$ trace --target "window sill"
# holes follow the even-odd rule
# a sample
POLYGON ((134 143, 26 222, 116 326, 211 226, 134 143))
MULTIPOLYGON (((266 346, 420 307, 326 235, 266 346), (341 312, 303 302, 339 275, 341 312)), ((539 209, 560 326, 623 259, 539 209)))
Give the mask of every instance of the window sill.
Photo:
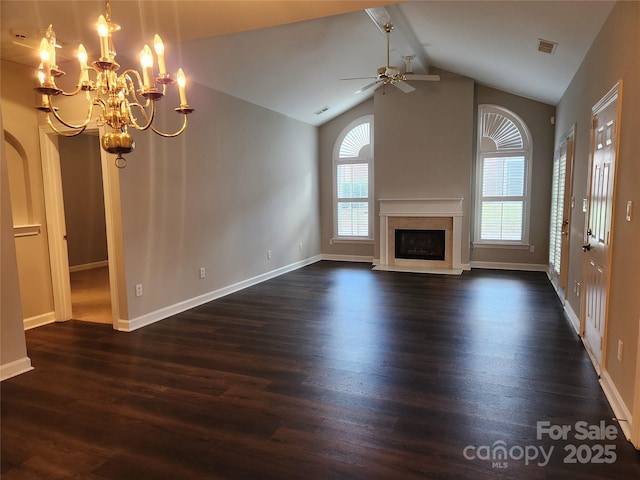
POLYGON ((531 246, 527 243, 493 243, 485 242, 479 243, 473 242, 473 249, 504 249, 525 250, 529 250, 531 246))
POLYGON ((341 244, 339 243, 347 244, 373 244, 374 240, 371 238, 367 238, 361 237, 363 238, 353 237, 336 237, 330 239, 329 244, 341 244))

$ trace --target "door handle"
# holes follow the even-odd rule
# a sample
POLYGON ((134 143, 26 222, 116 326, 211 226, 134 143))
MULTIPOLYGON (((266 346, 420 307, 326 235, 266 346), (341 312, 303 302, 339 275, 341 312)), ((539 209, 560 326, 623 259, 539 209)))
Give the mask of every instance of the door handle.
POLYGON ((590 250, 591 248, 590 244, 586 244, 582 246, 583 252, 586 252, 590 250))

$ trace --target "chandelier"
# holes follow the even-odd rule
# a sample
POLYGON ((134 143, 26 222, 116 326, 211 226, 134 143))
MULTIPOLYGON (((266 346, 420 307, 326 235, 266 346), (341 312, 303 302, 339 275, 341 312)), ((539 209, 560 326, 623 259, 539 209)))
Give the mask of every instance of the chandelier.
POLYGON ((82 134, 91 120, 95 107, 99 108, 97 124, 111 129, 101 137, 101 147, 109 153, 117 155, 115 163, 118 168, 126 167, 126 159, 121 155, 133 152, 136 143, 128 132, 129 127, 141 131, 149 129, 163 137, 177 137, 187 128, 187 115, 195 110, 188 105, 185 92, 186 78, 180 67, 174 80, 166 70, 163 42, 157 34, 154 38, 154 48, 157 60, 158 75, 154 77, 154 58, 149 46, 145 45, 140 56, 142 75, 136 70, 128 69, 117 75, 120 65, 115 61, 116 53, 111 35, 122 28, 111 21, 111 6, 106 0, 106 16, 100 15, 96 26, 100 42, 100 58, 89 65, 86 49, 81 43, 78 48, 78 58, 80 65, 79 79, 75 90, 66 92, 56 86, 55 79, 64 75, 56 63, 56 37, 52 25, 48 28, 40 45, 40 64, 37 72, 39 85, 34 89, 41 94, 41 104, 35 108, 45 113, 48 125, 59 135, 72 136, 82 134), (167 86, 177 82, 180 102, 175 111, 183 115, 183 124, 175 133, 164 133, 153 126, 156 109, 155 103, 165 95, 167 86), (57 107, 52 104, 52 98, 59 96, 73 96, 85 92, 88 104, 86 119, 80 124, 70 123, 62 118, 57 107), (68 129, 59 129, 53 124, 52 116, 68 129))

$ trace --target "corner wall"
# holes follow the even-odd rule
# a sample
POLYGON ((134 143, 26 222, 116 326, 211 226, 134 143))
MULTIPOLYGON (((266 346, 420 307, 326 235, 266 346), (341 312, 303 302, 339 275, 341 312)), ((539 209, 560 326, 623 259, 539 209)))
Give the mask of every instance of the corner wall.
MULTIPOLYGON (((531 134, 533 149, 529 233, 529 244, 534 247, 534 252, 524 249, 476 248, 472 250, 472 261, 480 263, 517 265, 526 268, 546 270, 548 263, 549 227, 550 217, 555 128, 550 119, 555 115, 555 107, 519 96, 476 84, 475 116, 477 119, 477 105, 482 104, 495 104, 506 108, 517 114, 526 124, 531 134)), ((477 126, 474 122, 475 130, 477 126)))
POLYGON ((19 293, 22 299, 22 313, 27 321, 31 320, 35 323, 46 323, 54 319, 54 308, 48 251, 47 228, 44 207, 44 199, 37 119, 37 113, 35 109, 36 95, 33 89, 33 69, 12 62, 2 61, 1 66, 0 96, 2 100, 2 114, 4 129, 18 143, 23 154, 22 160, 27 184, 25 188, 28 197, 23 200, 29 202, 29 223, 40 225, 39 234, 15 238, 15 244, 18 266, 20 288, 19 293))
POLYGON ((0 260, 1 264, 0 295, 0 380, 4 380, 32 369, 30 360, 27 355, 22 312, 14 236, 9 187, 7 165, 4 142, 5 140, 2 117, 0 108, 0 170, 0 216, 1 220, 0 229, 0 260))
MULTIPOLYGON (((319 166, 321 219, 320 246, 325 258, 338 258, 348 260, 356 259, 372 261, 374 257, 373 242, 359 242, 341 243, 333 242, 334 228, 333 220, 334 216, 333 189, 333 150, 339 135, 348 124, 360 117, 373 114, 374 105, 372 97, 347 112, 324 124, 319 129, 319 166)), ((374 154, 374 172, 375 168, 375 152, 374 154)))

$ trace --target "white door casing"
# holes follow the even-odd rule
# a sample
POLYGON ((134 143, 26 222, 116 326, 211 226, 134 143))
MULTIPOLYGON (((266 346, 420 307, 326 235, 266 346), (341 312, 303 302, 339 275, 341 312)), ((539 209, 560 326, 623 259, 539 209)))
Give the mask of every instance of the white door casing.
MULTIPOLYGON (((60 161, 56 133, 48 126, 42 125, 39 132, 41 149, 45 206, 52 280, 55 320, 64 321, 72 319, 70 278, 66 237, 66 231, 60 161)), ((116 232, 121 231, 121 215, 119 209, 119 184, 118 173, 111 174, 112 157, 100 148, 101 157, 105 212, 111 303, 114 329, 118 328, 121 308, 125 306, 120 299, 118 284, 118 272, 123 266, 123 253, 117 247, 116 232)), ((87 131, 99 131, 101 135, 103 128, 92 122, 87 127, 87 131)), ((65 128, 58 128, 64 132, 65 128)))

